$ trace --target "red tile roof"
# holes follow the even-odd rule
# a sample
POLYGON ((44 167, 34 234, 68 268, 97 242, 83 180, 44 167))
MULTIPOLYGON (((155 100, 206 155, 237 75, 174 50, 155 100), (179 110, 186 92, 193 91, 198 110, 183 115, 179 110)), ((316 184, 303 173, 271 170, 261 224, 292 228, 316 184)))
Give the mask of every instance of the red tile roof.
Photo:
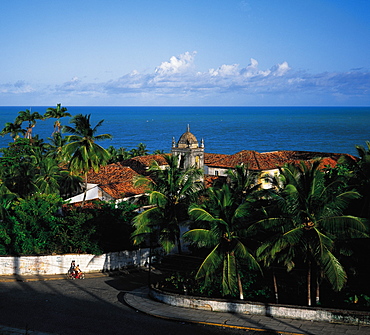
POLYGON ((214 167, 225 168, 233 168, 237 165, 243 164, 252 170, 259 170, 257 171, 275 169, 282 166, 286 163, 297 163, 301 161, 306 161, 321 158, 331 159, 330 164, 331 166, 335 165, 338 159, 343 155, 345 155, 355 160, 356 158, 347 154, 325 153, 318 152, 296 151, 280 151, 260 153, 255 151, 248 150, 244 150, 232 155, 225 155, 205 153, 205 165, 214 167))
POLYGON ((101 168, 98 173, 91 171, 88 174, 87 179, 89 183, 98 184, 101 189, 109 195, 116 199, 141 194, 145 192, 145 187, 134 187, 133 179, 137 176, 139 176, 139 174, 129 167, 125 166, 121 163, 113 163, 115 164, 110 164, 101 168))
POLYGON ((119 164, 130 167, 136 172, 144 175, 147 169, 150 165, 152 161, 157 161, 160 166, 168 165, 166 160, 165 157, 166 154, 152 154, 154 155, 139 156, 135 157, 125 160, 119 164))
MULTIPOLYGON (((282 166, 286 163, 298 163, 301 161, 311 161, 317 158, 323 158, 321 167, 329 166, 334 167, 339 159, 343 154, 313 152, 299 151, 280 151, 261 153, 249 150, 244 150, 232 155, 205 153, 205 165, 212 167, 230 169, 242 163, 250 169, 259 171, 275 169, 282 166)), ((113 198, 117 199, 142 194, 146 191, 146 186, 134 187, 133 181, 136 176, 143 175, 147 175, 147 169, 152 161, 156 160, 160 166, 167 165, 164 155, 148 155, 133 158, 117 163, 112 164, 102 167, 98 173, 91 171, 88 174, 87 179, 89 183, 98 184, 101 189, 113 198)), ((206 175, 204 179, 206 187, 212 186, 215 180, 221 177, 206 175)), ((353 156, 344 154, 354 160, 358 159, 353 156)))

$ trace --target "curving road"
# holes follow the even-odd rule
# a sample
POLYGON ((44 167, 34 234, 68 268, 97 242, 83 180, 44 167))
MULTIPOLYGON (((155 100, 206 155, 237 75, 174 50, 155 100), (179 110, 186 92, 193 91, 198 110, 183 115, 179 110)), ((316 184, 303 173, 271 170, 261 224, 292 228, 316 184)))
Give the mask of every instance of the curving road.
POLYGON ((169 335, 173 334, 180 335, 198 334, 202 335, 219 334, 246 334, 250 335, 256 332, 193 324, 187 324, 160 319, 136 311, 125 304, 123 297, 126 292, 147 284, 147 273, 138 271, 123 276, 90 278, 83 280, 63 280, 24 282, 0 282, 0 325, 57 334, 90 335, 99 334, 142 334, 169 335))

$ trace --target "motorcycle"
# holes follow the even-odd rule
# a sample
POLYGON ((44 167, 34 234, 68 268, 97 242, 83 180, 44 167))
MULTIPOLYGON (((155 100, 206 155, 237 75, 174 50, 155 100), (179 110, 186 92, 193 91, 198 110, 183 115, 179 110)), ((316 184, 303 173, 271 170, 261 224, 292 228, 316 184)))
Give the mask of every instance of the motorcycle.
POLYGON ((73 271, 68 271, 67 274, 67 278, 72 280, 79 279, 85 279, 85 275, 84 273, 80 271, 81 272, 77 272, 72 270, 73 271))

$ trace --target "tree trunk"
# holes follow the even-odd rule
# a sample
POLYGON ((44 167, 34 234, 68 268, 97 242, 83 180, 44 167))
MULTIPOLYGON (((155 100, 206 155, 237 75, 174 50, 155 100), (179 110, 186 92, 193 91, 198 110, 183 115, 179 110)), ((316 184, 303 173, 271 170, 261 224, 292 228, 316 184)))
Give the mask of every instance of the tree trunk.
POLYGON ((239 298, 240 300, 244 300, 244 296, 243 291, 241 280, 239 273, 237 275, 238 284, 239 294, 239 298))
POLYGON ((177 242, 178 250, 178 254, 182 254, 182 251, 181 240, 179 236, 177 236, 177 242))
POLYGON ((81 209, 81 211, 84 206, 86 200, 87 192, 87 172, 85 175, 85 187, 83 201, 82 201, 80 209, 81 209))
POLYGON ((320 304, 320 286, 321 272, 319 271, 317 271, 316 284, 316 293, 315 302, 316 306, 320 304))
POLYGON ((273 275, 272 273, 273 277, 274 292, 275 294, 275 301, 278 305, 279 296, 278 298, 278 289, 276 275, 274 269, 273 271, 273 275))
POLYGON ((307 296, 308 306, 311 306, 312 302, 311 304, 311 263, 312 262, 308 261, 308 265, 307 282, 307 296))

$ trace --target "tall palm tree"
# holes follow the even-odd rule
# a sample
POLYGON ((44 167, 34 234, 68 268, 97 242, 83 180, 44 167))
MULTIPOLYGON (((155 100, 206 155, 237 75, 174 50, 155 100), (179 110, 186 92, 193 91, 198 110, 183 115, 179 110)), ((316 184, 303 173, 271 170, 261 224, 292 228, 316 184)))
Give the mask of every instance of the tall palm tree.
POLYGON ((33 112, 30 110, 26 109, 25 111, 21 111, 18 113, 18 117, 16 119, 16 123, 28 122, 28 124, 27 129, 25 134, 25 138, 30 139, 32 139, 32 133, 33 129, 35 126, 37 121, 35 120, 43 120, 44 118, 41 114, 37 112, 33 112))
POLYGON ((229 181, 230 187, 233 193, 234 198, 238 203, 242 203, 248 198, 250 194, 255 193, 260 190, 260 186, 257 182, 259 173, 258 172, 249 170, 244 164, 240 164, 242 165, 238 165, 233 169, 227 170, 227 174, 229 181))
POLYGON ((19 134, 20 134, 24 135, 26 132, 21 126, 21 121, 20 123, 15 122, 13 123, 9 122, 5 124, 5 126, 1 132, 0 135, 3 136, 6 134, 10 134, 10 135, 15 142, 18 137, 19 139, 19 134))
POLYGON ((78 175, 84 175, 85 183, 84 197, 81 205, 81 209, 85 202, 87 190, 87 175, 90 169, 92 169, 96 172, 98 172, 101 165, 105 165, 109 161, 110 156, 106 149, 94 142, 112 138, 111 134, 104 134, 96 135, 97 130, 102 124, 104 120, 99 121, 96 126, 92 128, 90 121, 90 115, 77 114, 71 119, 70 123, 74 124, 74 127, 68 126, 63 126, 63 131, 72 134, 65 137, 69 143, 65 145, 63 150, 65 157, 68 161, 68 167, 71 172, 78 175))
POLYGON ((135 230, 132 235, 134 244, 139 244, 148 236, 156 234, 163 249, 168 253, 177 245, 179 254, 181 253, 180 232, 180 224, 187 219, 186 215, 188 206, 198 193, 203 188, 203 184, 199 181, 202 171, 194 167, 183 170, 178 169, 178 160, 177 156, 166 155, 165 157, 168 167, 163 170, 156 161, 153 161, 149 169, 152 179, 143 176, 135 180, 135 186, 147 184, 149 197, 149 203, 152 207, 137 215, 134 219, 134 224, 135 230))
POLYGON ((256 260, 242 240, 247 234, 245 219, 250 213, 252 203, 247 200, 242 204, 237 204, 228 184, 224 184, 221 189, 213 188, 209 188, 209 201, 210 205, 208 211, 201 206, 193 205, 189 208, 189 215, 196 221, 206 222, 208 227, 193 229, 184 234, 184 238, 192 242, 201 247, 206 247, 212 249, 201 265, 196 275, 196 279, 205 278, 206 282, 212 282, 215 275, 221 268, 222 276, 222 295, 235 295, 238 291, 240 300, 244 298, 240 275, 241 261, 246 262, 249 269, 259 270, 260 268, 256 260))
POLYGON ((48 108, 45 114, 44 115, 45 118, 55 118, 56 120, 54 124, 54 130, 52 134, 52 135, 56 133, 60 133, 60 132, 62 128, 60 121, 60 118, 65 117, 71 117, 71 114, 67 112, 67 108, 63 107, 62 108, 60 103, 58 104, 57 104, 56 108, 48 108))
POLYGON ((280 212, 280 216, 267 218, 256 224, 274 232, 271 238, 264 242, 257 251, 258 258, 264 261, 266 265, 270 265, 274 260, 280 261, 290 268, 294 267, 297 261, 303 261, 307 266, 307 297, 308 305, 311 305, 311 283, 314 279, 312 269, 313 265, 318 269, 317 274, 322 274, 330 283, 333 289, 338 291, 342 289, 346 281, 346 272, 333 252, 336 240, 361 237, 365 237, 366 227, 362 219, 352 216, 342 214, 350 200, 360 197, 356 191, 342 191, 339 179, 332 181, 328 184, 325 179, 325 174, 320 168, 320 161, 318 160, 310 164, 303 162, 299 165, 288 164, 284 166, 279 177, 280 181, 279 199, 277 204, 280 212))

